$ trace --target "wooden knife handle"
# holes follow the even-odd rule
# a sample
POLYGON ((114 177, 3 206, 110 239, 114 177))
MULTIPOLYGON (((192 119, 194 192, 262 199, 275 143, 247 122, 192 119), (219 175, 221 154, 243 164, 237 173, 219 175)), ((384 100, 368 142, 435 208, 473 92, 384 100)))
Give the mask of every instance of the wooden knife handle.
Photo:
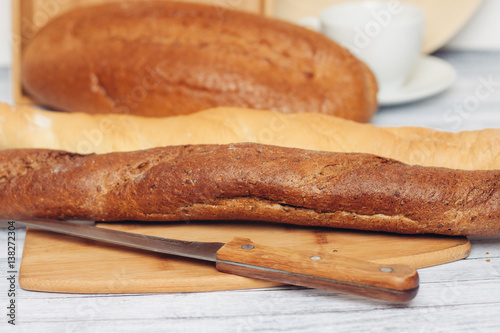
POLYGON ((331 290, 338 292, 363 296, 394 302, 407 302, 414 298, 418 292, 419 280, 417 271, 409 265, 383 265, 350 258, 328 252, 318 252, 296 251, 292 249, 265 246, 253 243, 250 239, 236 238, 223 246, 217 253, 216 267, 218 271, 249 277, 307 287, 331 290))

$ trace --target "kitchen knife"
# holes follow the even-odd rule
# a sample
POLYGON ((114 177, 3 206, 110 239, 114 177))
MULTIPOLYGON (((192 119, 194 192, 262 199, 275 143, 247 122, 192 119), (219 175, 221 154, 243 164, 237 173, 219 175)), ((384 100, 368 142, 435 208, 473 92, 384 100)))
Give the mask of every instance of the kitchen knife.
POLYGON ((418 292, 419 280, 417 270, 407 265, 382 265, 346 257, 333 253, 317 251, 307 251, 261 245, 244 238, 235 238, 227 243, 185 241, 151 236, 107 229, 65 221, 51 220, 24 220, 15 222, 28 226, 55 232, 138 249, 214 262, 218 270, 225 273, 307 287, 324 289, 394 302, 407 302, 414 298, 418 292))

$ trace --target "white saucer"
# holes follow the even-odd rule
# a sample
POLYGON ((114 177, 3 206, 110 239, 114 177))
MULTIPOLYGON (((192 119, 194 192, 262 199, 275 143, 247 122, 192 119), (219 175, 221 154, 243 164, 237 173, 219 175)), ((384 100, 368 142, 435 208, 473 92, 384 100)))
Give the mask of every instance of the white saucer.
POLYGON ((403 87, 399 89, 385 92, 381 90, 378 94, 378 101, 380 106, 387 106, 407 103, 412 102, 432 96, 441 92, 449 88, 455 81, 457 77, 455 69, 448 63, 438 58, 431 56, 423 56, 419 61, 416 68, 403 87))

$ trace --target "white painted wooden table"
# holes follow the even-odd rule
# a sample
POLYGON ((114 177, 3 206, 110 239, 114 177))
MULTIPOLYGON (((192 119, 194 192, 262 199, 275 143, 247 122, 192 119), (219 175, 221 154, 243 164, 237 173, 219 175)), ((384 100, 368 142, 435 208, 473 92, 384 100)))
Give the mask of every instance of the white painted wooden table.
MULTIPOLYGON (((16 282, 15 288, 16 314, 16 326, 7 324, 8 301, 7 232, 0 229, 0 332, 244 332, 249 331, 275 332, 498 332, 500 328, 500 237, 472 238, 472 253, 466 260, 419 270, 421 281, 420 293, 415 300, 406 305, 397 305, 324 291, 290 287, 254 290, 182 294, 83 295, 57 294, 23 291, 16 282)), ((401 125, 422 126, 451 131, 479 129, 490 127, 500 128, 500 53, 449 52, 437 54, 457 67, 459 77, 457 83, 447 92, 424 101, 408 105, 381 109, 373 121, 377 125, 401 125), (476 89, 484 79, 495 82, 491 96, 473 104, 476 89), (458 113, 459 104, 470 103, 469 107, 458 113)), ((7 69, 0 69, 0 101, 10 101, 10 89, 7 69)), ((23 244, 24 230, 17 230, 17 269, 19 269, 23 244)))

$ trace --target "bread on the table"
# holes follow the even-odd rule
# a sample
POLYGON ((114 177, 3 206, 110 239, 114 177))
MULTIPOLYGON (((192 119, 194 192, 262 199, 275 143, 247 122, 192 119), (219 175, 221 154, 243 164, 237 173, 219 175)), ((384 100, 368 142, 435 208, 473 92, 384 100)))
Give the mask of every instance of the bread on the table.
POLYGON ((152 221, 218 220, 247 220, 415 234, 428 233, 451 235, 500 235, 500 170, 488 171, 469 171, 407 165, 393 160, 371 155, 322 152, 247 143, 240 144, 218 145, 175 146, 147 150, 96 155, 83 155, 51 150, 0 150, 0 219, 40 218, 114 221, 129 220, 152 221))
POLYGON ((500 129, 488 129, 468 132, 452 133, 414 127, 397 128, 379 127, 369 124, 362 124, 331 116, 314 114, 284 114, 277 112, 231 108, 218 108, 183 116, 163 118, 152 118, 124 115, 91 115, 83 113, 66 113, 45 111, 25 106, 12 107, 6 104, 0 104, 0 149, 23 148, 46 148, 86 154, 137 150, 170 145, 203 144, 223 144, 243 142, 253 142, 271 145, 337 152, 353 152, 368 153, 412 164, 459 169, 500 169, 500 129))
POLYGON ((169 1, 123 1, 79 8, 54 19, 41 29, 23 50, 22 79, 24 89, 37 103, 54 109, 95 113, 123 113, 157 117, 185 114, 217 106, 230 106, 274 110, 287 113, 296 112, 324 113, 363 122, 368 121, 377 109, 377 85, 374 76, 367 66, 342 47, 320 34, 286 22, 247 13, 223 9, 216 5, 206 5, 169 1))

